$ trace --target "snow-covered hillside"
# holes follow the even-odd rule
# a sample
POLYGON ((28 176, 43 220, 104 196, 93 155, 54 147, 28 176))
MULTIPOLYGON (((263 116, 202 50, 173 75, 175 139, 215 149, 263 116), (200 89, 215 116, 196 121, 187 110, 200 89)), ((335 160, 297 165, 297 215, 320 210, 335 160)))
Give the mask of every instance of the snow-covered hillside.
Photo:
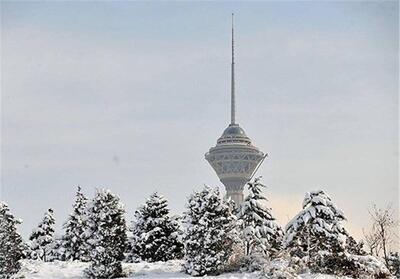
MULTIPOLYGON (((88 263, 78 262, 80 261, 66 262, 59 261, 51 262, 47 262, 28 260, 23 260, 21 270, 12 278, 37 279, 72 279, 85 278, 83 271, 88 265, 88 263)), ((178 260, 172 260, 167 262, 145 263, 147 262, 135 263, 126 263, 122 265, 127 278, 192 278, 182 271, 182 261, 178 260)), ((259 273, 227 273, 217 276, 207 276, 207 278, 231 279, 258 278, 259 273)), ((311 275, 303 274, 298 277, 298 279, 344 279, 348 277, 338 277, 326 275, 321 275, 315 274, 311 275)))

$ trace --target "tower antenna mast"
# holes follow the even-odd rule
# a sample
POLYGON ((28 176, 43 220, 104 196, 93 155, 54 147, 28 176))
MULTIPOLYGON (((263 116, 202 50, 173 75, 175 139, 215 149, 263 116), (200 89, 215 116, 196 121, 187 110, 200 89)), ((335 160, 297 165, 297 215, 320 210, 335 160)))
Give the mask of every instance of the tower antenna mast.
POLYGON ((231 124, 235 124, 235 114, 236 110, 235 99, 235 75, 234 68, 235 64, 234 59, 234 15, 232 12, 232 48, 231 67, 231 124))

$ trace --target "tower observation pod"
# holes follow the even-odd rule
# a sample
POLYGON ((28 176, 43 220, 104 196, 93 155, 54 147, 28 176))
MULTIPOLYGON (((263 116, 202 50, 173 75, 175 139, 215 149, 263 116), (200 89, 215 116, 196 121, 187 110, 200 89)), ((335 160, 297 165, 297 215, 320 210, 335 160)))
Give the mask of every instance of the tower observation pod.
POLYGON ((211 148, 205 155, 205 159, 209 162, 226 188, 227 196, 233 200, 238 207, 243 201, 243 189, 245 184, 250 180, 261 164, 266 156, 263 152, 253 145, 250 139, 236 121, 235 116, 236 112, 235 93, 235 73, 234 50, 234 37, 233 14, 232 15, 232 46, 231 79, 231 122, 217 141, 216 146, 211 148))

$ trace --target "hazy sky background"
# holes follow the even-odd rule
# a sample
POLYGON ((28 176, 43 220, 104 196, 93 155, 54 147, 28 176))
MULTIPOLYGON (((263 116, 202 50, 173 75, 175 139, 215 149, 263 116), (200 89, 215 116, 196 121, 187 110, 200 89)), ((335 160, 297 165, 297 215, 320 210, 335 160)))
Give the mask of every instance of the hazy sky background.
POLYGON ((283 225, 299 211, 305 192, 323 188, 344 212, 348 219, 347 228, 358 238, 369 223, 367 208, 374 203, 383 206, 391 202, 398 209, 398 156, 397 139, 398 95, 398 2, 209 2, 205 3, 75 2, 3 2, 1 6, 2 173, 1 200, 7 201, 15 215, 24 220, 21 230, 25 238, 40 220, 48 207, 54 208, 58 227, 65 221, 72 205, 77 185, 81 185, 86 195, 93 196, 96 187, 107 187, 120 196, 127 208, 127 219, 131 221, 135 209, 155 190, 167 196, 174 214, 183 212, 187 195, 205 185, 222 186, 215 174, 204 158, 204 154, 215 142, 229 122, 230 48, 230 13, 235 12, 236 29, 237 119, 256 145, 270 155, 259 170, 269 188, 265 192, 278 222, 283 225))

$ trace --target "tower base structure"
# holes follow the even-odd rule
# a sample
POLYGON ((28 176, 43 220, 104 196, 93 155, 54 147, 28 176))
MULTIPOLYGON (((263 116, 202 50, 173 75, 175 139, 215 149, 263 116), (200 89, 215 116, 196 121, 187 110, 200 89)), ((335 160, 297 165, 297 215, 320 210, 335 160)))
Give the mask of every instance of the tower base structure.
POLYGON ((234 201, 236 205, 238 205, 242 204, 244 200, 244 196, 243 191, 245 185, 248 181, 247 179, 236 177, 238 178, 221 179, 221 181, 224 185, 226 190, 226 198, 230 198, 234 201))

